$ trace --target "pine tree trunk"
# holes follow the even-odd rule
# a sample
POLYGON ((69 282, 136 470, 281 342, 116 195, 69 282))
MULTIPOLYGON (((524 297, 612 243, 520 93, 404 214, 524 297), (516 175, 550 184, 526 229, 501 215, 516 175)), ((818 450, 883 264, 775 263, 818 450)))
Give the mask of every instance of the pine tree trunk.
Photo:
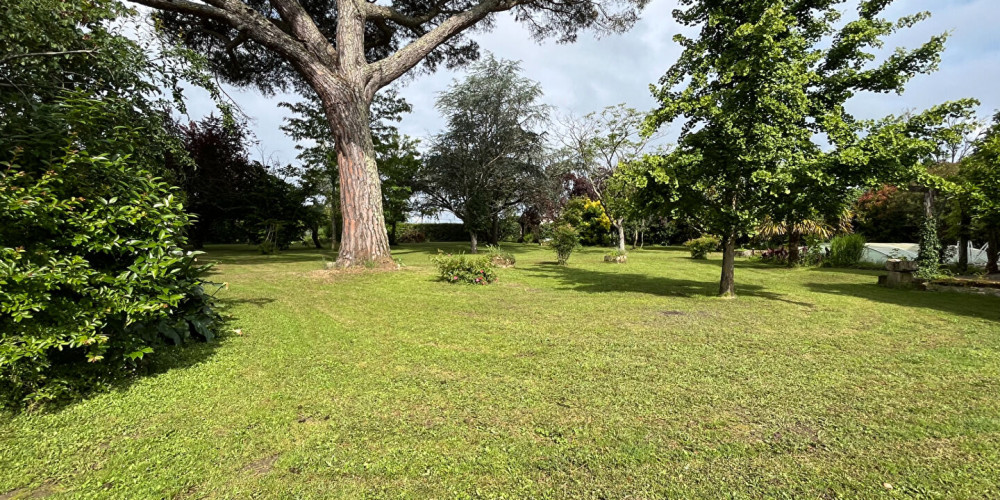
POLYGON ((623 253, 627 250, 625 248, 626 242, 625 235, 624 220, 623 218, 617 218, 616 223, 618 234, 618 251, 623 253))
POLYGON ((324 110, 333 133, 337 154, 340 189, 340 207, 343 217, 342 235, 336 267, 352 267, 368 263, 381 264, 391 262, 391 257, 383 210, 380 179, 375 159, 375 152, 371 136, 369 111, 370 99, 365 97, 363 91, 349 89, 345 81, 318 70, 316 74, 309 75, 313 88, 317 90, 324 106, 324 110))
POLYGON ((478 254, 478 237, 476 231, 470 231, 470 253, 474 254, 478 254))
POLYGON ((719 296, 725 298, 735 298, 735 231, 730 230, 723 238, 723 258, 719 292, 719 296))

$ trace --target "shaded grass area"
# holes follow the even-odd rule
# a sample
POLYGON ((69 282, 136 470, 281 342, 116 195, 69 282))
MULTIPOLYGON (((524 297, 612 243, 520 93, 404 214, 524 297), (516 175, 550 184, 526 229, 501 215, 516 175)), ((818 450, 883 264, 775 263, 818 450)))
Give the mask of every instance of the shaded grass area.
POLYGON ((574 253, 567 268, 553 265, 554 253, 536 246, 510 246, 519 261, 489 288, 436 282, 429 258, 437 249, 462 250, 463 245, 429 244, 401 247, 393 253, 406 265, 401 271, 338 275, 322 271, 330 252, 300 249, 269 257, 236 247, 213 248, 207 257, 221 262, 213 279, 232 285, 223 297, 241 335, 231 334, 190 361, 54 412, 18 415, 0 424, 0 495, 110 498, 396 498, 873 497, 984 498, 1000 494, 1000 298, 876 288, 874 272, 775 268, 741 261, 737 270, 739 300, 717 300, 718 256, 705 264, 672 249, 633 252, 625 265, 602 263, 604 248, 574 253))

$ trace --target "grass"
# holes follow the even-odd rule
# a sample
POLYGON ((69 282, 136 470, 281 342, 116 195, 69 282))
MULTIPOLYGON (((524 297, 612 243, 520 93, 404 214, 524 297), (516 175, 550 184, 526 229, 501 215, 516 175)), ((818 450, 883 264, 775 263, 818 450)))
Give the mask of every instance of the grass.
POLYGON ((679 248, 632 251, 627 265, 604 264, 602 248, 574 253, 568 267, 554 266, 554 252, 534 246, 511 246, 518 267, 501 271, 499 282, 488 287, 436 282, 428 259, 440 244, 404 246, 393 253, 406 265, 402 271, 331 275, 319 270, 329 253, 300 249, 269 257, 231 246, 212 249, 207 257, 220 261, 215 279, 232 284, 223 301, 242 335, 228 334, 218 343, 162 353, 158 373, 49 413, 17 415, 0 424, 0 498, 43 496, 82 498, 448 498, 867 497, 988 498, 1000 493, 1000 298, 884 289, 874 285, 876 273, 862 270, 783 269, 742 261, 737 268, 738 300, 715 299, 720 260, 695 261, 679 248))

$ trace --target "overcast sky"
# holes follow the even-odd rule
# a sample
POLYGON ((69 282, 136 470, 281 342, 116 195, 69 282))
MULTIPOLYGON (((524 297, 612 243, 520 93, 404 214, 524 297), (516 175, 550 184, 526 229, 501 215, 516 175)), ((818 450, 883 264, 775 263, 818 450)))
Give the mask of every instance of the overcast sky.
MULTIPOLYGON (((670 15, 677 2, 670 0, 653 0, 636 26, 625 34, 596 39, 591 33, 583 33, 575 44, 537 43, 507 15, 502 16, 493 32, 473 35, 484 51, 493 52, 497 57, 522 61, 523 75, 541 83, 546 96, 542 99, 562 113, 582 114, 621 102, 642 110, 651 109, 655 104, 648 89, 676 59, 681 50, 671 37, 680 30, 670 15)), ((972 96, 982 101, 981 112, 985 117, 1000 108, 1000 35, 994 21, 1000 17, 1000 0, 898 0, 885 14, 892 18, 923 10, 931 11, 931 18, 889 39, 884 50, 890 51, 898 47, 915 47, 936 33, 951 32, 938 73, 915 77, 903 95, 858 95, 851 104, 851 111, 861 118, 875 118, 912 109, 922 109, 949 100, 972 96)), ((277 102, 298 100, 294 95, 263 96, 256 92, 229 89, 230 95, 252 119, 251 125, 260 143, 260 153, 283 163, 295 161, 295 143, 278 129, 288 111, 277 106, 277 102)), ((464 72, 444 70, 407 79, 400 92, 414 107, 399 126, 402 133, 425 139, 440 130, 444 123, 434 108, 435 96, 464 72)), ((197 118, 214 108, 203 95, 192 94, 189 106, 190 117, 197 118)))

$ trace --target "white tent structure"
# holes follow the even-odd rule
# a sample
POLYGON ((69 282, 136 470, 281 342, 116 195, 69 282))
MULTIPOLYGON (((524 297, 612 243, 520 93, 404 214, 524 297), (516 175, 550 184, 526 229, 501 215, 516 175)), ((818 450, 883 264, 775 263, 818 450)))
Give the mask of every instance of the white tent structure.
MULTIPOLYGON (((883 264, 889 259, 897 259, 916 260, 919 250, 919 244, 911 243, 867 243, 861 261, 877 264, 883 264)), ((987 262, 987 245, 977 249, 970 242, 969 247, 969 265, 978 266, 985 266, 987 262)), ((947 254, 951 256, 950 263, 958 263, 957 245, 950 245, 947 254)))

